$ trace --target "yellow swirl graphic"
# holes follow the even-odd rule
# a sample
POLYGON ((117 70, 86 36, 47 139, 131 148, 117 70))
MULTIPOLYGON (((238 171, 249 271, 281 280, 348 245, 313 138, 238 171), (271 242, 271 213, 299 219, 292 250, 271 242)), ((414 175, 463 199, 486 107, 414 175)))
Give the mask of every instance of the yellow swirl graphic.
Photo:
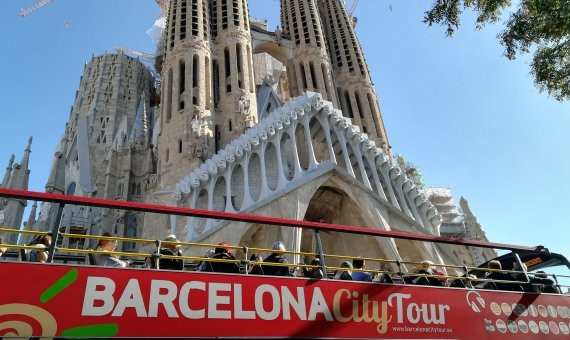
POLYGON ((12 304, 0 305, 0 317, 7 315, 24 315, 34 319, 39 323, 42 329, 40 334, 34 334, 31 326, 22 321, 7 321, 0 323, 0 331, 10 329, 17 333, 10 332, 5 336, 15 336, 19 337, 28 336, 41 336, 52 337, 56 335, 57 327, 57 323, 54 317, 47 311, 37 306, 26 304, 21 304, 16 303, 12 304))
POLYGON ((12 329, 5 333, 3 339, 15 339, 21 336, 30 334, 31 335, 33 331, 31 326, 26 323, 22 321, 8 321, 0 323, 0 330, 12 329))

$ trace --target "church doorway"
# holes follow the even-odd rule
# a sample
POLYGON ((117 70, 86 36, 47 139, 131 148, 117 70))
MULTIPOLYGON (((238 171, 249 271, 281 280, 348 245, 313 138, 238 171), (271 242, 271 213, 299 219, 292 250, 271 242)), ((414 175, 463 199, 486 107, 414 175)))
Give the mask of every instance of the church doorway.
MULTIPOLYGON (((343 191, 333 187, 323 186, 318 189, 310 200, 304 219, 308 221, 367 227, 374 227, 366 220, 367 213, 343 191)), ((386 258, 387 253, 382 247, 378 237, 335 232, 321 231, 320 235, 324 253, 331 255, 342 255, 354 257, 386 258)), ((304 252, 311 252, 315 250, 316 243, 313 230, 302 230, 300 250, 304 252)), ((350 259, 344 259, 326 258, 326 266, 339 266, 344 261, 350 261, 350 259)), ((378 269, 383 267, 383 262, 367 261, 367 269, 378 269)), ((304 259, 306 263, 311 259, 304 259)))

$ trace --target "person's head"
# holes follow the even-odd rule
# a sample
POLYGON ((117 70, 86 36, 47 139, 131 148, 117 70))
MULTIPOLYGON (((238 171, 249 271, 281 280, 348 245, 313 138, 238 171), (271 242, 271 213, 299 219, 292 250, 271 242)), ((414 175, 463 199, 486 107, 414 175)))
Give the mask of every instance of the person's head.
POLYGON ((51 245, 52 241, 52 234, 50 233, 47 234, 42 236, 39 243, 40 243, 48 247, 51 245))
POLYGON ((283 242, 281 241, 276 241, 272 246, 273 253, 281 253, 287 250, 283 242))
MULTIPOLYGON (((180 247, 180 245, 169 243, 163 243, 162 245, 163 247, 171 250, 174 251, 178 250, 180 247)), ((162 241, 171 242, 179 242, 175 235, 172 234, 168 236, 162 241)))
POLYGON ((548 275, 543 271, 538 271, 535 273, 535 277, 540 278, 544 278, 544 279, 548 278, 548 275))
POLYGON ((493 260, 488 263, 488 268, 490 269, 501 270, 502 268, 502 266, 500 262, 496 260, 493 260))
POLYGON ((311 262, 310 265, 319 266, 320 266, 320 260, 318 258, 314 258, 311 262))
POLYGON ((433 262, 432 262, 428 260, 423 260, 420 264, 420 268, 423 270, 428 270, 432 269, 433 262))
MULTIPOLYGON (((99 241, 98 248, 102 249, 103 250, 112 251, 114 250, 116 245, 116 241, 115 240, 101 239, 99 241)), ((114 235, 109 232, 106 232, 101 235, 101 236, 106 237, 114 237, 114 235)))
POLYGON ((352 263, 353 267, 353 268, 358 269, 363 269, 365 266, 365 261, 362 259, 353 259, 352 263))
POLYGON ((351 270, 353 266, 352 263, 348 262, 349 261, 345 261, 343 262, 342 262, 340 266, 341 268, 345 268, 347 270, 351 270))
POLYGON ((223 253, 232 254, 231 249, 227 246, 229 246, 229 243, 228 243, 224 241, 224 242, 219 243, 215 250, 215 253, 223 253))

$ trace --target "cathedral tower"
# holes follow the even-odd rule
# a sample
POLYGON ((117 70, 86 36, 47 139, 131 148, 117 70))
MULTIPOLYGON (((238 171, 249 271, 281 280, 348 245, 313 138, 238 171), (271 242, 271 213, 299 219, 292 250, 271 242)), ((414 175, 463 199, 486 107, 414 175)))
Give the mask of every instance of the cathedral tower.
POLYGON ((338 108, 332 77, 330 58, 327 52, 323 29, 319 15, 316 0, 281 0, 281 20, 284 34, 289 35, 294 44, 293 58, 287 66, 288 74, 292 95, 296 96, 305 91, 311 91, 321 93, 325 99, 330 101, 338 108))
POLYGON ((340 105, 343 112, 357 126, 387 152, 390 146, 380 111, 377 97, 361 47, 354 30, 352 20, 348 14, 342 0, 320 0, 320 12, 326 33, 328 45, 334 69, 334 73, 340 105))
POLYGON ((209 18, 209 0, 171 0, 169 7, 165 32, 165 47, 164 62, 162 66, 162 81, 160 119, 160 135, 158 139, 158 173, 160 177, 160 188, 166 188, 174 184, 177 178, 182 177, 214 153, 215 147, 211 92, 211 59, 209 18))
POLYGON ((220 149, 238 137, 249 128, 257 123, 257 106, 253 68, 252 45, 247 0, 211 0, 213 50, 216 56, 213 62, 213 77, 214 81, 213 88, 214 95, 213 102, 215 110, 214 119, 215 123, 216 151, 220 149))
MULTIPOLYGON (((48 179, 45 186, 46 192, 121 200, 142 201, 146 184, 156 171, 151 146, 154 122, 154 113, 149 101, 153 94, 153 78, 143 63, 122 53, 94 56, 85 66, 68 122, 54 156, 48 179)), ((143 218, 142 214, 79 206, 67 205, 62 214, 60 229, 68 233, 97 234, 108 231, 121 236, 138 236, 143 218)), ((43 203, 38 218, 30 228, 42 231, 52 230, 57 212, 58 204, 43 203)), ((82 248, 90 246, 88 240, 65 238, 62 245, 67 247, 82 248)), ((122 250, 134 250, 130 245, 122 250)))

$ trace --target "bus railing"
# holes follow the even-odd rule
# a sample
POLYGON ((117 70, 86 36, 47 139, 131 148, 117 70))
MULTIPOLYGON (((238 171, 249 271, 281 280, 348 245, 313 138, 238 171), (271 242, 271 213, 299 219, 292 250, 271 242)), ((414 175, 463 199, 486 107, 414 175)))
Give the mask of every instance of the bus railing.
MULTIPOLYGON (((132 258, 144 258, 185 260, 196 262, 215 262, 234 263, 245 267, 244 273, 248 275, 249 267, 268 265, 268 262, 258 261, 248 261, 249 250, 258 253, 271 253, 276 251, 268 248, 251 247, 236 245, 223 245, 224 248, 243 251, 244 259, 220 259, 208 257, 177 255, 159 255, 160 244, 168 244, 177 246, 198 247, 212 249, 221 246, 214 244, 189 242, 163 241, 159 240, 110 236, 84 235, 60 233, 59 238, 77 238, 131 242, 136 242, 157 245, 156 251, 152 253, 109 251, 93 249, 80 249, 60 247, 56 247, 56 251, 61 253, 90 254, 107 254, 132 258)), ((412 261, 402 261, 381 258, 331 254, 324 254, 324 258, 333 258, 339 260, 352 260, 357 259, 385 264, 398 265, 398 271, 378 269, 349 269, 353 272, 365 272, 377 276, 385 274, 402 281, 409 277, 420 278, 420 277, 433 278, 448 282, 452 280, 461 280, 468 283, 472 286, 487 282, 517 284, 534 284, 528 280, 504 280, 490 279, 483 277, 475 277, 445 274, 426 274, 406 270, 402 264, 418 267, 422 265, 422 262, 412 261)), ((460 269, 465 273, 475 271, 488 272, 499 272, 516 276, 523 275, 524 271, 484 268, 468 266, 451 265, 440 263, 433 263, 433 268, 460 269)), ((269 263, 273 266, 295 268, 318 269, 321 266, 302 263, 269 263)), ((44 247, 1 243, 0 248, 32 250, 45 250, 44 247)), ((18 230, 7 228, 0 228, 0 232, 10 233, 29 234, 38 236, 51 234, 46 232, 18 230)), ((558 278, 570 278, 566 275, 526 273, 530 276, 544 275, 553 278, 558 288, 570 286, 558 283, 558 278)), ((284 250, 278 253, 294 255, 308 256, 316 258, 319 254, 315 252, 301 252, 284 250)), ((335 266, 327 266, 330 271, 344 271, 348 268, 335 266)))
MULTIPOLYGON (((436 236, 396 231, 390 231, 351 226, 327 224, 319 222, 303 221, 243 214, 219 212, 186 208, 164 206, 134 202, 114 201, 73 196, 57 195, 0 188, 0 197, 37 200, 58 203, 59 205, 56 221, 52 228, 53 241, 49 248, 48 262, 52 262, 56 251, 60 253, 91 254, 106 254, 147 259, 151 258, 156 259, 156 268, 161 259, 177 259, 200 262, 202 261, 235 263, 244 266, 247 274, 250 266, 267 265, 267 262, 252 261, 248 259, 249 252, 271 253, 275 250, 237 245, 223 245, 224 248, 243 251, 245 259, 220 259, 196 256, 160 255, 160 245, 167 244, 189 247, 198 247, 212 249, 220 246, 213 244, 142 239, 138 238, 116 237, 62 233, 59 228, 63 207, 68 204, 157 213, 247 222, 251 222, 290 227, 299 227, 312 229, 316 237, 316 252, 279 251, 280 253, 320 258, 320 265, 301 263, 271 263, 270 266, 297 267, 311 269, 320 268, 326 276, 327 270, 348 270, 345 268, 325 265, 326 259, 346 260, 359 259, 397 266, 397 271, 377 269, 349 269, 355 272, 367 272, 373 274, 385 274, 397 276, 403 279, 410 276, 432 278, 444 280, 462 280, 468 282, 496 282, 528 284, 530 280, 527 271, 497 270, 483 268, 442 264, 433 264, 434 267, 459 270, 466 274, 471 270, 476 270, 488 272, 499 271, 509 274, 523 275, 526 280, 498 280, 446 274, 428 274, 407 271, 404 265, 418 265, 422 262, 402 261, 388 259, 329 254, 324 253, 319 234, 320 230, 424 241, 502 249, 514 251, 521 250, 534 250, 538 247, 530 247, 436 236), (140 253, 134 252, 110 251, 57 247, 57 239, 65 238, 121 241, 154 244, 157 249, 153 252, 140 253)), ((5 232, 36 235, 45 235, 49 232, 30 231, 0 228, 0 232, 5 232)), ((33 250, 44 249, 34 246, 6 244, 2 243, 1 248, 33 250)), ((552 276, 559 287, 567 287, 558 283, 557 276, 552 276)), ((518 256, 519 267, 523 268, 518 256)))

